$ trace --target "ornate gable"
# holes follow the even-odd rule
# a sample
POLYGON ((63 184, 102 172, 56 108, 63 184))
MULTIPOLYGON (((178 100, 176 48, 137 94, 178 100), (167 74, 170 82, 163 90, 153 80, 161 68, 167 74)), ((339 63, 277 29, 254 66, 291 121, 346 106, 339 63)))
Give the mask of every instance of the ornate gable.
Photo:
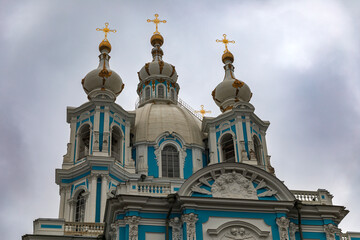
POLYGON ((198 171, 189 178, 182 186, 178 192, 180 196, 208 197, 219 198, 235 198, 242 199, 284 201, 294 201, 295 199, 293 195, 289 190, 278 178, 263 170, 247 164, 239 163, 221 163, 211 165, 198 171))

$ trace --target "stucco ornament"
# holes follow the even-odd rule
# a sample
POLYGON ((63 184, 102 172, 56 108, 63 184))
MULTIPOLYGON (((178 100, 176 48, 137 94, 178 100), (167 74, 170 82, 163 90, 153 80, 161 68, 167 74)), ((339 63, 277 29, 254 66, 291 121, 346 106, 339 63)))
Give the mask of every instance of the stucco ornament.
POLYGON ((296 231, 296 227, 297 228, 295 223, 291 222, 289 224, 289 228, 290 240, 296 240, 295 235, 296 231))
POLYGON ((251 233, 246 232, 245 228, 239 227, 241 228, 232 227, 234 228, 229 229, 228 233, 226 233, 222 239, 225 240, 231 239, 238 240, 243 240, 248 239, 255 240, 255 237, 250 234, 251 233))
POLYGON ((128 226, 129 224, 129 240, 138 240, 138 226, 140 219, 140 217, 136 216, 127 216, 129 217, 125 217, 125 222, 128 226))
POLYGON ((111 224, 111 229, 109 235, 110 233, 111 240, 115 240, 118 239, 118 230, 120 225, 120 221, 119 220, 111 224))
POLYGON ((335 240, 335 233, 337 233, 341 232, 339 228, 338 229, 335 225, 331 224, 329 224, 324 226, 324 230, 326 234, 326 239, 329 240, 335 240))
POLYGON ((251 181, 247 179, 241 174, 234 171, 232 173, 228 173, 220 175, 215 181, 211 188, 211 192, 214 197, 232 198, 253 199, 258 200, 257 192, 253 185, 251 181))
POLYGON ((276 218, 276 224, 278 225, 280 237, 280 240, 289 240, 288 232, 289 224, 290 223, 289 219, 285 218, 286 217, 276 218))
POLYGON ((180 219, 178 217, 174 217, 176 218, 171 219, 169 224, 172 228, 172 240, 178 240, 182 239, 182 235, 181 226, 182 225, 180 219))
POLYGON ((187 237, 186 235, 186 240, 196 240, 196 223, 198 220, 198 216, 193 213, 189 213, 191 214, 186 214, 182 215, 182 220, 185 224, 186 222, 186 231, 187 237))

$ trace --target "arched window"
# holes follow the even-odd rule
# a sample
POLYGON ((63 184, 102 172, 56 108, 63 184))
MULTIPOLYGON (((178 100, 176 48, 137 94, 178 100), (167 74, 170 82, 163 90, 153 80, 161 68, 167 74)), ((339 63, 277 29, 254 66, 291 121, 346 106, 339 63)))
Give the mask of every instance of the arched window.
POLYGON ((254 148, 256 149, 254 149, 258 165, 262 165, 261 158, 261 145, 259 140, 257 136, 253 136, 254 148))
POLYGON ((170 94, 171 100, 175 101, 175 90, 172 88, 170 92, 170 94))
POLYGON ((115 158, 115 160, 121 162, 121 144, 122 136, 121 132, 119 128, 114 126, 112 129, 111 140, 111 156, 115 158))
POLYGON ((85 192, 83 189, 78 195, 76 199, 75 210, 75 222, 84 222, 85 212, 85 192))
POLYGON ((82 159, 83 158, 89 154, 90 135, 90 127, 87 123, 86 125, 82 126, 80 130, 78 132, 78 159, 82 159))
POLYGON ((149 100, 150 98, 150 86, 149 86, 145 88, 145 101, 149 100))
POLYGON ((235 162, 235 154, 233 138, 231 134, 226 134, 222 137, 221 142, 221 147, 223 155, 223 162, 235 162))
POLYGON ((164 86, 163 85, 159 85, 158 88, 158 98, 164 98, 164 86))
POLYGON ((177 150, 174 146, 170 145, 166 145, 163 149, 161 153, 162 167, 162 177, 180 177, 179 157, 179 154, 177 150))

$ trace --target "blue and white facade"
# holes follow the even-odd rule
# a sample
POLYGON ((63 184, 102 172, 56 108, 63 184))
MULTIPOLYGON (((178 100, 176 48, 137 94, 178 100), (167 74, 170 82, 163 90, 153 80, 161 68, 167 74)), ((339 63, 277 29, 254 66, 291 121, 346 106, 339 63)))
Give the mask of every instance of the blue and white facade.
POLYGON ((222 57, 225 71, 225 78, 212 92, 213 99, 223 112, 218 116, 199 118, 178 99, 180 87, 177 82, 178 76, 174 66, 162 60, 163 52, 161 48, 164 41, 160 34, 154 34, 151 39, 153 60, 145 65, 138 73, 139 81, 137 91, 139 101, 134 111, 126 111, 114 101, 124 88, 124 84, 118 74, 109 68, 111 45, 106 39, 100 44, 99 67, 88 73, 82 81, 83 87, 90 100, 77 108, 67 107, 67 121, 70 126, 70 137, 67 152, 64 156, 62 168, 56 170, 56 181, 60 189, 59 219, 38 219, 34 221, 34 234, 23 236, 23 240, 37 239, 75 239, 142 240, 216 240, 240 239, 257 240, 298 240, 305 239, 338 240, 345 237, 349 240, 360 240, 360 233, 341 233, 338 225, 348 212, 345 207, 332 205, 332 196, 327 190, 307 191, 290 190, 275 175, 274 169, 271 165, 266 142, 266 132, 270 123, 259 118, 254 112, 255 108, 250 102, 252 94, 247 84, 235 78, 232 54, 226 50, 222 57))

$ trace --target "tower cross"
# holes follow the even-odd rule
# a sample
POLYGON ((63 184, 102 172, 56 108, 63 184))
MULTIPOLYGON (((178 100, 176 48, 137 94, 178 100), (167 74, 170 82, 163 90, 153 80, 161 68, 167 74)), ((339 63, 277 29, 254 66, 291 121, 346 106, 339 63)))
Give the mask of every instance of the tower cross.
POLYGON ((226 36, 228 35, 224 34, 223 35, 224 38, 220 40, 217 39, 216 42, 221 42, 225 44, 225 49, 224 53, 229 52, 227 45, 230 43, 235 43, 235 41, 231 40, 231 41, 227 39, 226 40, 226 36))
POLYGON ((204 109, 204 105, 201 105, 201 109, 197 111, 194 112, 199 113, 202 115, 203 118, 206 113, 211 113, 211 111, 207 111, 204 109))
POLYGON ((152 20, 148 19, 147 18, 147 22, 152 22, 156 24, 156 32, 155 30, 154 34, 160 34, 160 32, 158 30, 158 24, 160 23, 164 23, 168 22, 166 20, 162 20, 158 19, 159 15, 157 14, 155 14, 155 19, 152 20))
POLYGON ((105 24, 105 28, 96 28, 97 31, 103 31, 105 34, 105 39, 103 40, 107 40, 107 34, 110 32, 116 33, 116 32, 115 28, 114 30, 112 30, 108 28, 109 24, 109 23, 106 22, 105 24))

